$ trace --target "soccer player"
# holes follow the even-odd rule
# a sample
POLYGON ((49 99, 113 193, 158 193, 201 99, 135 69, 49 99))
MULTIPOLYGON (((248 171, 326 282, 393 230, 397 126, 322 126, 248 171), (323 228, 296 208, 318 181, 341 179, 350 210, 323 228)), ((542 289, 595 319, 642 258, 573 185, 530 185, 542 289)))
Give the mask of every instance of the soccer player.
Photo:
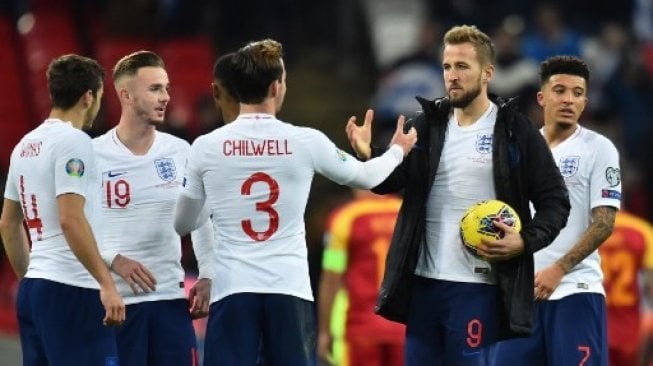
POLYGON ((318 303, 318 354, 322 360, 334 360, 337 365, 398 366, 403 365, 404 326, 387 320, 374 314, 374 308, 383 273, 386 255, 392 236, 393 230, 401 200, 394 196, 379 196, 365 190, 354 190, 354 200, 335 210, 329 217, 325 239, 318 303), (340 290, 344 295, 346 309, 338 308, 340 301, 340 290), (343 343, 344 349, 337 349, 337 342, 343 343), (337 312, 345 310, 344 318, 337 312), (341 333, 344 326, 344 335, 335 333, 341 333))
POLYGON ((614 229, 612 235, 600 246, 601 266, 604 277, 603 282, 606 293, 609 358, 608 365, 637 365, 640 360, 640 350, 641 342, 634 341, 642 333, 640 329, 642 322, 641 316, 643 295, 651 302, 653 297, 653 227, 649 222, 621 209, 616 216, 614 229))
POLYGON ((211 282, 212 230, 209 220, 192 235, 193 245, 199 265, 199 279, 189 293, 190 306, 184 292, 184 271, 181 264, 181 240, 173 228, 174 206, 182 184, 183 173, 190 147, 184 140, 156 130, 163 122, 168 101, 170 84, 163 60, 152 51, 139 51, 126 56, 118 61, 113 69, 113 82, 123 110, 118 125, 93 141, 98 167, 102 177, 101 190, 105 249, 102 254, 105 260, 121 278, 117 279, 118 287, 125 300, 129 316, 124 324, 116 330, 121 366, 153 365, 162 366, 194 366, 198 364, 197 344, 191 318, 208 315, 211 282))
POLYGON ((107 267, 100 256, 96 239, 100 213, 96 190, 99 182, 91 140, 81 129, 90 128, 101 105, 104 72, 95 60, 72 54, 53 59, 47 70, 47 83, 52 103, 50 115, 44 122, 24 136, 12 152, 6 186, 0 229, 5 249, 14 271, 21 280, 16 304, 24 365, 118 365, 114 328, 106 326, 121 324, 125 319, 125 307, 107 267), (32 245, 31 252, 23 224, 28 230, 32 245))
POLYGON ((215 63, 213 69, 213 73, 212 92, 214 103, 225 124, 233 121, 238 117, 240 105, 238 101, 231 95, 226 87, 226 81, 229 77, 230 67, 234 53, 229 53, 220 57, 215 63))
POLYGON ((534 289, 535 305, 533 334, 529 337, 497 343, 492 351, 493 365, 546 365, 555 366, 576 365, 593 366, 606 365, 608 360, 605 292, 603 286, 598 248, 612 233, 621 198, 621 181, 618 151, 609 139, 580 125, 578 121, 587 103, 587 93, 590 73, 586 64, 576 56, 553 56, 540 65, 540 90, 537 94, 537 102, 543 108, 544 124, 541 131, 552 152, 569 191, 572 208, 567 225, 550 246, 535 253, 535 274, 534 289))
MULTIPOLYGON (((465 25, 452 27, 445 35, 442 62, 447 97, 429 101, 419 98, 422 109, 413 119, 420 139, 408 158, 380 185, 372 190, 379 193, 405 192, 387 259, 384 278, 376 308, 377 314, 407 324, 405 352, 407 365, 476 365, 484 359, 483 348, 501 337, 525 336, 531 331, 533 302, 533 253, 550 244, 565 223, 569 212, 569 201, 564 183, 544 140, 530 120, 515 109, 515 101, 489 97, 487 90, 494 73, 494 47, 489 37, 475 27, 465 25), (500 221, 493 224, 505 233, 502 239, 484 242, 478 249, 481 257, 476 257, 464 249, 459 233, 459 221, 469 207, 485 199, 500 199, 517 210, 523 226, 520 233, 500 221), (532 218, 529 205, 531 201, 536 211, 532 218)), ((376 154, 371 146, 371 126, 351 123, 347 127, 349 139, 357 153, 363 159, 376 154)))
MULTIPOLYGON (((308 270, 304 223, 304 212, 313 176, 318 173, 341 184, 369 188, 383 180, 411 149, 417 138, 414 129, 403 133, 404 121, 400 116, 388 153, 364 164, 336 147, 323 133, 310 128, 298 127, 275 118, 283 103, 286 90, 286 77, 281 43, 267 39, 251 43, 238 50, 232 58, 230 75, 225 82, 230 94, 240 101, 240 114, 236 120, 196 140, 192 145, 186 173, 185 190, 179 198, 174 226, 181 235, 194 228, 207 214, 202 209, 206 201, 215 229, 216 263, 204 359, 207 366, 227 364, 254 365, 258 356, 259 345, 263 342, 266 363, 270 365, 308 365, 315 362, 315 319, 308 270)), ((369 110, 365 118, 371 119, 373 114, 369 110)))

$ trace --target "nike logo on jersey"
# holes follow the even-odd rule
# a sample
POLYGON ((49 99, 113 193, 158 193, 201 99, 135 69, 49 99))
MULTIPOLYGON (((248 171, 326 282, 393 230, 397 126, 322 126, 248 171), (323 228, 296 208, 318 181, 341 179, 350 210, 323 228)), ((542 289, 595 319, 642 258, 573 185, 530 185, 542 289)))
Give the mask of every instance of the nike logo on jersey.
POLYGON ((128 172, 115 172, 109 171, 108 173, 108 177, 111 178, 120 176, 125 174, 128 172))

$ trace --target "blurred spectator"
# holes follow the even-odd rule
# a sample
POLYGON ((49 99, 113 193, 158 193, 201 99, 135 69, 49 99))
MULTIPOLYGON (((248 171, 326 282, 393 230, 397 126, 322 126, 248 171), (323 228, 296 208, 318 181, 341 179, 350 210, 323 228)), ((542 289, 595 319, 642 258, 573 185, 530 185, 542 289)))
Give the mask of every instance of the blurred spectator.
POLYGON ((613 75, 621 63, 629 41, 628 31, 620 24, 614 22, 604 23, 597 35, 587 37, 583 44, 582 51, 583 57, 592 71, 592 80, 588 92, 588 97, 590 101, 588 105, 588 110, 593 113, 601 112, 605 112, 606 106, 604 102, 605 98, 603 91, 605 84, 613 75))
POLYGON ((278 0, 274 1, 262 0, 241 0, 239 1, 222 1, 214 2, 214 16, 219 18, 215 20, 217 44, 218 50, 231 50, 239 48, 243 44, 255 39, 272 38, 281 42, 284 46, 284 56, 287 66, 293 63, 296 55, 298 38, 301 33, 298 27, 301 18, 299 12, 301 8, 301 0, 278 0))
POLYGON ((183 105, 179 105, 173 108, 167 107, 171 110, 165 119, 165 123, 159 126, 157 129, 162 132, 166 132, 174 136, 178 137, 192 143, 191 133, 188 128, 191 116, 191 112, 183 105))
POLYGON ((100 7, 103 14, 107 33, 112 36, 135 36, 143 38, 157 38, 195 35, 208 30, 212 15, 207 11, 211 2, 207 0, 182 1, 178 0, 113 0, 101 2, 100 7))
POLYGON ((520 96, 519 103, 521 111, 525 111, 534 98, 538 89, 538 66, 536 62, 531 59, 524 57, 521 52, 521 36, 524 30, 525 25, 522 17, 514 14, 505 18, 500 25, 494 32, 492 36, 496 51, 495 74, 489 88, 491 92, 502 97, 511 97, 520 96))
POLYGON ((649 0, 634 0, 635 3, 633 7, 633 29, 638 38, 643 41, 649 42, 653 42, 653 1, 649 0))
POLYGON ((430 11, 430 16, 439 19, 446 19, 445 28, 458 24, 463 24, 474 25, 483 31, 495 28, 497 25, 497 19, 502 19, 511 13, 525 14, 531 6, 529 2, 518 0, 496 0, 492 1, 480 0, 441 0, 439 1, 427 1, 430 11))
POLYGON ((605 85, 604 91, 606 108, 616 114, 621 119, 624 139, 625 155, 641 167, 649 160, 651 155, 641 154, 647 149, 644 145, 651 145, 649 141, 651 134, 651 116, 653 116, 653 80, 647 70, 643 58, 642 47, 635 45, 631 45, 630 49, 624 56, 621 63, 615 72, 605 85))
POLYGON ((415 98, 417 96, 432 99, 442 96, 444 92, 443 70, 437 57, 439 41, 442 37, 442 30, 439 22, 428 22, 423 25, 418 38, 418 48, 413 52, 400 58, 386 70, 382 73, 378 88, 373 98, 373 106, 375 110, 375 119, 378 133, 383 136, 394 132, 396 117, 401 114, 411 116, 420 108, 415 98))
POLYGON ((557 5, 552 2, 540 2, 534 9, 534 28, 525 35, 523 43, 523 50, 524 56, 530 58, 539 63, 551 56, 558 55, 565 55, 580 56, 581 46, 581 36, 574 30, 570 28, 563 18, 557 5))

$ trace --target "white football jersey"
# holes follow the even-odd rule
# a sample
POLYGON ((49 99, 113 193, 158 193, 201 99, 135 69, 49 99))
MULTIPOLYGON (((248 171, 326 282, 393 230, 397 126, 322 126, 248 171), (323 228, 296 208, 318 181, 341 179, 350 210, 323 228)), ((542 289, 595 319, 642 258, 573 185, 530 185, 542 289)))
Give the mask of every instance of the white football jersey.
POLYGON ((155 292, 134 294, 127 283, 114 272, 114 278, 126 304, 181 298, 185 296, 183 287, 184 273, 181 263, 181 241, 173 226, 174 208, 183 178, 183 173, 190 147, 186 141, 168 134, 157 131, 152 145, 145 155, 135 155, 121 143, 116 134, 116 127, 92 141, 102 181, 100 196, 103 217, 102 234, 104 246, 103 257, 109 261, 118 253, 142 263, 149 269, 157 280, 155 292))
MULTIPOLYGON (((578 125, 577 130, 566 140, 551 150, 568 189, 571 205, 571 209, 567 225, 550 245, 535 253, 535 270, 538 271, 550 265, 563 256, 576 244, 591 222, 591 209, 600 206, 620 207, 621 193, 621 181, 618 151, 611 141, 598 133, 578 125)), ((598 251, 595 251, 567 273, 549 299, 556 300, 575 293, 590 292, 605 294, 602 284, 603 279, 598 251)))
MULTIPOLYGON (((234 293, 246 292, 287 294, 308 300, 313 300, 309 279, 305 236, 304 213, 313 176, 316 172, 340 184, 350 184, 361 171, 364 164, 338 148, 322 133, 311 128, 293 126, 266 114, 242 114, 235 121, 199 138, 193 143, 187 169, 184 195, 194 199, 205 199, 212 215, 215 235, 216 255, 215 277, 213 282, 212 303, 234 293)), ((388 174, 402 161, 400 157, 379 169, 388 174)))
POLYGON ((84 213, 98 239, 99 204, 95 198, 99 181, 90 137, 84 132, 73 127, 71 123, 55 119, 47 119, 35 129, 26 134, 12 151, 5 193, 5 198, 20 202, 32 245, 29 265, 25 277, 46 279, 73 286, 97 289, 99 285, 77 258, 66 241, 59 220, 57 199, 59 195, 71 193, 85 197, 84 213))
POLYGON ((496 197, 493 176, 493 162, 492 158, 494 129, 498 108, 495 104, 491 103, 488 109, 474 124, 464 127, 459 126, 454 116, 450 118, 441 157, 427 203, 426 212, 426 245, 421 246, 415 274, 429 278, 452 281, 476 283, 496 283, 489 263, 474 256, 464 248, 460 235, 460 221, 467 209, 480 201, 496 197))

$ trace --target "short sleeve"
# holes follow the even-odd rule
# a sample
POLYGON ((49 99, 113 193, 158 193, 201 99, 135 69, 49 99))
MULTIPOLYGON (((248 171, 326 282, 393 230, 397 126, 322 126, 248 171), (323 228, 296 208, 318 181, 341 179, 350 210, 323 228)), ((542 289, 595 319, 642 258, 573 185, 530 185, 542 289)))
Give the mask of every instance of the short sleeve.
POLYGON ((598 141, 601 145, 596 151, 594 168, 591 174, 591 207, 606 206, 610 206, 619 209, 620 207, 622 186, 621 183, 621 173, 619 161, 619 154, 615 146, 605 137, 598 141))
POLYGON ((77 140, 73 143, 65 142, 57 145, 53 152, 54 164, 55 190, 55 195, 58 196, 67 193, 73 193, 78 194, 88 199, 86 196, 89 191, 87 188, 92 181, 90 175, 92 169, 95 169, 95 159, 91 140, 89 136, 80 131, 79 136, 72 136, 77 140))
POLYGON ((189 155, 186 164, 182 186, 182 194, 193 199, 205 199, 205 192, 202 177, 202 172, 200 168, 202 165, 202 157, 204 156, 202 139, 200 138, 195 141, 191 146, 189 155))
POLYGON ((19 193, 16 186, 16 179, 15 179, 12 167, 10 165, 7 177, 5 188, 4 197, 11 200, 15 201, 19 201, 20 200, 19 195, 19 193))

